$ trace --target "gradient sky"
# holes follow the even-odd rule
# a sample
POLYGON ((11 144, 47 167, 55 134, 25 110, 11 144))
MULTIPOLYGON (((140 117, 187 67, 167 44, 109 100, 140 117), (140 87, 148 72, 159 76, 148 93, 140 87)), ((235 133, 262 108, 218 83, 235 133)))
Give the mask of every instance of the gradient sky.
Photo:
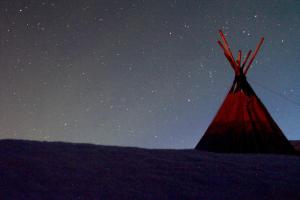
POLYGON ((111 145, 135 146, 153 148, 191 148, 195 146, 212 120, 232 83, 234 74, 222 51, 216 42, 219 37, 217 29, 222 29, 227 35, 229 43, 235 54, 241 48, 245 54, 250 48, 254 49, 261 36, 265 36, 265 42, 248 74, 248 80, 271 114, 289 139, 299 139, 300 117, 300 1, 282 0, 263 1, 255 0, 232 1, 158 0, 56 0, 41 1, 31 0, 1 0, 0 5, 0 131, 0 138, 12 138, 57 141, 84 142, 111 145))

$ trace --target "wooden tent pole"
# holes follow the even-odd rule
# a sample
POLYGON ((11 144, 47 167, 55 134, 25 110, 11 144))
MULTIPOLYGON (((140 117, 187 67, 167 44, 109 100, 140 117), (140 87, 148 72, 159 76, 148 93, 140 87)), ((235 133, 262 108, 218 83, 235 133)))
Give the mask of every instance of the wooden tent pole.
POLYGON ((259 50, 264 40, 264 38, 262 37, 258 45, 257 46, 255 51, 254 54, 253 54, 251 59, 244 71, 245 76, 246 75, 251 65, 259 50))
POLYGON ((234 71, 235 71, 235 66, 233 62, 230 57, 228 50, 226 49, 225 48, 221 41, 218 40, 218 43, 223 50, 224 52, 225 57, 227 58, 234 71))
POLYGON ((227 53, 231 61, 232 64, 233 62, 234 71, 237 72, 239 71, 234 58, 230 49, 227 41, 225 37, 225 36, 221 30, 219 30, 219 33, 224 44, 223 46, 227 53))
POLYGON ((224 53, 227 53, 227 51, 221 41, 217 40, 219 41, 217 41, 221 48, 223 49, 224 53))
POLYGON ((242 52, 240 49, 238 52, 237 60, 237 64, 240 69, 241 57, 242 52))
POLYGON ((243 72, 243 69, 245 66, 248 60, 248 59, 252 52, 252 50, 249 50, 249 51, 241 67, 243 72))
POLYGON ((222 39, 222 41, 223 41, 225 46, 229 49, 229 46, 224 34, 223 33, 220 29, 219 32, 219 33, 222 39))

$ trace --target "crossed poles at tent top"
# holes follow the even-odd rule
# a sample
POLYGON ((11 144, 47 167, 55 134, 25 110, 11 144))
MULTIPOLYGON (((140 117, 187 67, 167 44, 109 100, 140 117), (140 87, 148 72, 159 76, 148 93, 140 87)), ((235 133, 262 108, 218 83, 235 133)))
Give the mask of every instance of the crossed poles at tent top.
POLYGON ((219 46, 220 45, 224 52, 225 57, 227 58, 236 74, 237 75, 246 75, 250 67, 260 48, 264 40, 264 37, 261 38, 248 64, 247 63, 248 60, 252 52, 252 50, 249 50, 245 59, 241 64, 242 51, 240 50, 238 51, 237 60, 235 60, 230 49, 226 39, 222 31, 220 30, 219 29, 219 33, 221 37, 222 43, 219 39, 218 42, 219 46))

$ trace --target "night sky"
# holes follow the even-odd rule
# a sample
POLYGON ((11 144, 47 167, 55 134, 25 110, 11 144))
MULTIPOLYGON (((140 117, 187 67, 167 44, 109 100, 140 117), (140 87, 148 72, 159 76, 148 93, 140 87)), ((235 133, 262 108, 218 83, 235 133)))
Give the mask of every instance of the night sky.
POLYGON ((244 54, 250 49, 254 49, 261 36, 265 36, 265 41, 248 74, 248 80, 275 120, 284 132, 288 139, 299 139, 300 121, 300 1, 278 0, 271 1, 247 0, 240 1, 146 0, 59 0, 55 1, 19 0, 1 0, 0 5, 0 114, 0 138, 12 138, 38 140, 77 142, 155 148, 193 148, 199 140, 217 111, 233 81, 234 74, 216 41, 219 39, 218 30, 222 29, 226 34, 235 56, 240 48, 244 54))

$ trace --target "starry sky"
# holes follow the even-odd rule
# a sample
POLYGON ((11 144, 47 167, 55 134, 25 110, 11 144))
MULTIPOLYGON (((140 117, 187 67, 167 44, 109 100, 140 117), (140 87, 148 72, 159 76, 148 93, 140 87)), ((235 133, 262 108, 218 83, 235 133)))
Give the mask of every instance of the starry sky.
POLYGON ((300 0, 270 0, 265 1, 253 0, 234 1, 226 0, 86 0, 47 0, 43 1, 27 0, 1 0, 0 8, 0 139, 7 138, 76 142, 155 148, 193 148, 199 140, 217 111, 233 81, 234 74, 217 42, 219 28, 225 32, 234 54, 240 49, 245 53, 250 49, 254 49, 261 36, 265 36, 265 41, 248 74, 248 80, 288 139, 299 139, 300 117, 300 0))

